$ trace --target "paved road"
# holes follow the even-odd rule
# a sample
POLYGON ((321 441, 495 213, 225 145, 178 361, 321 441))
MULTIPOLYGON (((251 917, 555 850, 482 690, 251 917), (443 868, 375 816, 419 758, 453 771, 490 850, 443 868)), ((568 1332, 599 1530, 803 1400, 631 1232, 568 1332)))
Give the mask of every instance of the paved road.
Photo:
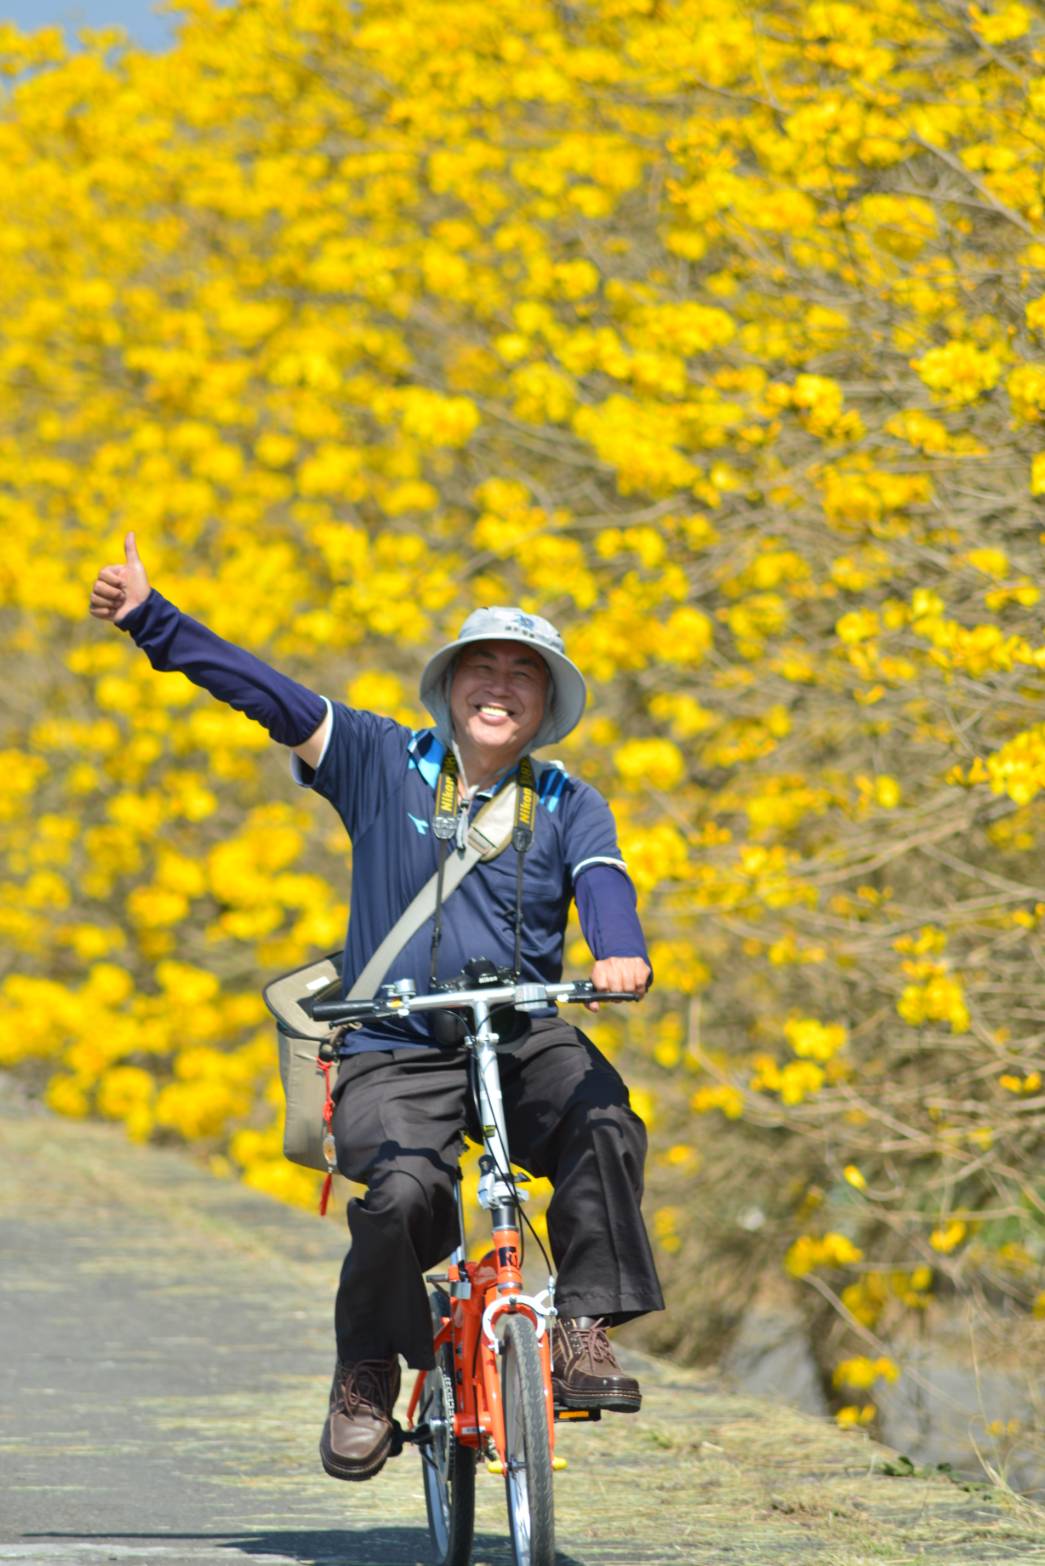
MULTIPOLYGON (((409 1451, 369 1484, 345 1485, 325 1478, 315 1454, 331 1367, 330 1316, 343 1227, 286 1208, 210 1174, 182 1153, 132 1147, 115 1128, 55 1120, 19 1097, 7 1083, 0 1093, 0 1561, 72 1566, 111 1562, 143 1566, 422 1566, 428 1559, 419 1465, 409 1451)), ((643 1414, 561 1431, 570 1469, 556 1480, 559 1566, 762 1566, 815 1561, 827 1566, 1000 1561, 1045 1564, 1045 1526, 1003 1498, 965 1491, 939 1480, 889 1479, 874 1472, 877 1450, 861 1437, 727 1391, 714 1380, 633 1355, 647 1392, 643 1414)), ((507 1566, 502 1482, 481 1474, 476 1566, 507 1566)))

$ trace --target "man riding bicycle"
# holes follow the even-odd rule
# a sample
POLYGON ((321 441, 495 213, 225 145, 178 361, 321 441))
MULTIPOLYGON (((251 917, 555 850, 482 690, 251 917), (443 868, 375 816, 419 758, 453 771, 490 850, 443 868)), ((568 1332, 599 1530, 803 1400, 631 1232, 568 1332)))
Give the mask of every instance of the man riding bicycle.
MULTIPOLYGON (((537 794, 531 841, 477 864, 404 945, 383 979, 411 978, 420 993, 457 975, 469 960, 481 956, 529 981, 554 982, 561 977, 564 933, 572 899, 595 960, 591 975, 595 990, 643 993, 652 975, 610 808, 595 789, 530 753, 563 738, 581 720, 586 686, 550 622, 511 608, 477 609, 423 670, 419 694, 435 723, 414 733, 389 719, 322 698, 181 613, 150 586, 130 533, 124 563, 103 567, 91 590, 90 613, 127 630, 158 670, 176 670, 265 726, 274 739, 292 749, 292 775, 334 805, 353 842, 351 909, 342 974, 346 991, 443 857, 457 851, 483 803, 522 774, 537 794)), ((454 1183, 468 1096, 464 1049, 435 1039, 420 1017, 369 1022, 349 1035, 336 1083, 333 1127, 339 1171, 368 1189, 347 1205, 351 1238, 335 1303, 337 1362, 320 1449, 325 1470, 335 1478, 366 1479, 379 1472, 391 1450, 400 1355, 416 1370, 433 1365, 431 1319, 422 1275, 458 1244, 454 1183)), ((640 1207, 647 1136, 618 1073, 587 1038, 549 1007, 502 1059, 502 1084, 511 1147, 521 1165, 554 1185, 546 1222, 557 1274, 553 1385, 558 1407, 634 1412, 641 1404, 640 1386, 618 1364, 605 1329, 664 1306, 640 1207)))

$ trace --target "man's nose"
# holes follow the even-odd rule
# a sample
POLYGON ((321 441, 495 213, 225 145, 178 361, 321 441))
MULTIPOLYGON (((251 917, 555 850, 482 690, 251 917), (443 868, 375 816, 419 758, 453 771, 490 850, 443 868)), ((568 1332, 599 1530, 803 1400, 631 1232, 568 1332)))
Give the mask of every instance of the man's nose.
POLYGON ((509 689, 511 684, 511 676, 509 668, 495 668, 489 671, 485 684, 491 693, 505 694, 509 689))

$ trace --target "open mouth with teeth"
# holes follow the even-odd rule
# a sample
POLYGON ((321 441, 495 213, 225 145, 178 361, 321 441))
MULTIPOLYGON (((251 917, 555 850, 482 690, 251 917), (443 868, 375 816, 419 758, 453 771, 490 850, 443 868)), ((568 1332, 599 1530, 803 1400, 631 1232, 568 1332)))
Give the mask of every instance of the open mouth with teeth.
POLYGON ((486 703, 476 705, 476 711, 483 717, 488 719, 499 720, 503 718, 509 718, 513 715, 510 709, 498 704, 486 703))

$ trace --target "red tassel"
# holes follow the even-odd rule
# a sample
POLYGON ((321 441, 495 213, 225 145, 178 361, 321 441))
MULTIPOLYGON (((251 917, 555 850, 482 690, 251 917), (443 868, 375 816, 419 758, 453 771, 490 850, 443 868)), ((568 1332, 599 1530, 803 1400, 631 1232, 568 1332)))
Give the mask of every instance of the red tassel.
POLYGON ((317 1068, 324 1074, 325 1096, 322 1114, 325 1129, 323 1150, 328 1166, 328 1171, 322 1187, 319 1208, 319 1214, 322 1218, 326 1213, 331 1193, 334 1169, 332 1165, 334 1156, 333 1147, 332 1122, 334 1108, 330 1082, 332 1063, 317 1058, 317 1068))

